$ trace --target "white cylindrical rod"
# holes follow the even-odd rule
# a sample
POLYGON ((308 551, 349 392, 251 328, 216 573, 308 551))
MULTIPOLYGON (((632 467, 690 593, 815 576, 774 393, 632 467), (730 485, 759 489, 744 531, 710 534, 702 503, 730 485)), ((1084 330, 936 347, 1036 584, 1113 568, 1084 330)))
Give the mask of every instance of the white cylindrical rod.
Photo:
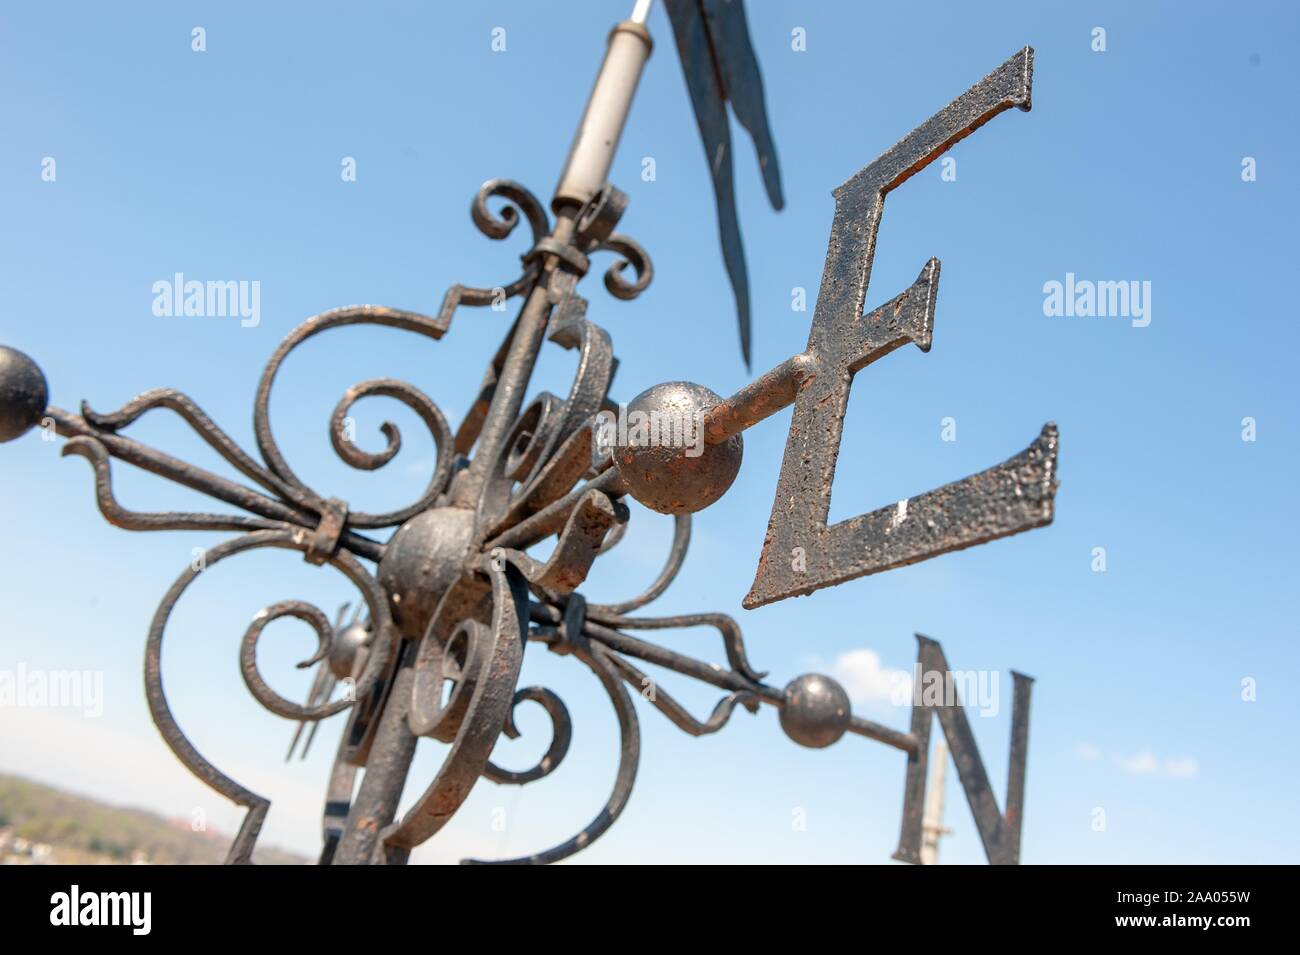
MULTIPOLYGON (((605 184, 642 70, 652 48, 650 35, 642 23, 629 20, 617 24, 610 33, 607 51, 559 181, 552 204, 554 209, 570 204, 582 205, 605 184)), ((639 2, 633 15, 643 12, 639 2)))
POLYGON ((636 0, 633 11, 629 18, 632 22, 643 24, 646 22, 653 0, 636 0))
POLYGON ((920 850, 921 863, 925 865, 935 865, 938 861, 939 838, 949 832, 943 826, 945 777, 949 751, 945 742, 941 740, 936 743, 934 752, 930 760, 931 770, 923 816, 922 844, 920 850))

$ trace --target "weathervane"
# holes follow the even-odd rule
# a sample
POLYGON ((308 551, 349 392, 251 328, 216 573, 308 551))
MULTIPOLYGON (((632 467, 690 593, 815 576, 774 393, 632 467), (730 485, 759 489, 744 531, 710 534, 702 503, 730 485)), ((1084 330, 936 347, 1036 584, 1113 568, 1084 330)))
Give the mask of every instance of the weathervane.
MULTIPOLYGON (((608 393, 616 364, 609 333, 589 319, 576 287, 600 252, 618 255, 603 280, 616 299, 633 299, 652 281, 651 259, 634 240, 615 231, 628 201, 606 178, 652 40, 645 26, 650 0, 638 0, 631 19, 617 24, 548 212, 530 191, 509 180, 489 180, 472 200, 471 219, 488 238, 505 239, 525 219, 533 235, 518 278, 495 289, 452 286, 437 317, 372 305, 344 307, 309 318, 280 343, 263 372, 253 404, 259 460, 243 450, 186 395, 170 388, 147 391, 113 413, 48 407, 45 377, 27 355, 0 347, 0 440, 10 440, 38 425, 69 439, 62 451, 90 461, 99 509, 118 528, 242 531, 210 549, 172 583, 150 625, 145 654, 146 695, 154 721, 175 755, 206 784, 248 810, 227 861, 248 863, 270 803, 207 762, 174 721, 160 677, 163 639, 172 608, 203 569, 251 549, 279 548, 340 572, 361 594, 349 623, 298 600, 275 603, 257 614, 240 644, 241 673, 252 695, 271 712, 304 725, 348 712, 325 799, 323 864, 401 863, 450 819, 480 779, 520 786, 548 776, 564 759, 572 736, 568 708, 549 688, 516 686, 527 642, 538 643, 589 668, 612 701, 623 741, 614 791, 588 827, 559 846, 508 862, 551 863, 583 849, 612 825, 628 803, 639 760, 639 721, 629 691, 650 681, 634 661, 665 667, 725 691, 707 718, 698 720, 659 686, 648 702, 684 732, 697 736, 720 731, 737 708, 777 707, 783 730, 797 743, 819 749, 852 732, 908 754, 898 860, 920 863, 930 727, 938 717, 990 863, 1018 862, 1031 680, 1015 673, 1010 768, 1004 812, 998 808, 960 699, 914 699, 910 732, 902 732, 853 715, 845 689, 826 675, 807 674, 778 689, 750 665, 737 622, 718 612, 652 618, 634 614, 663 594, 683 566, 693 514, 725 494, 742 464, 742 432, 790 404, 794 410, 766 537, 746 609, 1048 524, 1053 518, 1058 434, 1050 424, 1027 449, 1004 463, 927 493, 833 525, 826 519, 851 382, 857 372, 904 344, 930 349, 939 276, 938 260, 926 262, 912 287, 863 316, 884 196, 1010 106, 1029 110, 1033 53, 1027 46, 836 189, 828 252, 807 347, 726 399, 698 384, 668 381, 620 406, 608 393), (332 412, 330 434, 334 450, 353 468, 377 470, 399 453, 401 433, 385 421, 385 449, 367 453, 351 441, 348 412, 362 397, 385 396, 405 404, 427 427, 438 450, 433 476, 418 501, 382 515, 359 511, 302 483, 280 451, 268 418, 270 395, 281 364, 301 342, 336 327, 378 324, 441 340, 460 305, 484 306, 503 295, 523 300, 472 406, 454 433, 437 405, 412 383, 373 379, 350 388, 332 412), (579 590, 597 558, 618 544, 629 521, 626 497, 675 518, 675 535, 663 570, 644 593, 619 603, 589 603, 579 590), (281 697, 261 676, 255 650, 264 627, 283 616, 305 621, 318 636, 317 675, 304 705, 281 697), (113 457, 208 495, 244 513, 138 513, 118 505, 110 482, 113 457), (123 434, 139 417, 159 407, 176 413, 255 488, 189 464, 123 434), (536 765, 521 772, 496 766, 490 758, 500 736, 517 737, 513 709, 526 701, 540 705, 552 721, 551 745, 536 765), (543 392, 524 404, 537 355, 547 341, 579 353, 578 367, 566 398, 543 392), (670 651, 636 633, 709 626, 721 636, 726 667, 670 651), (440 769, 403 816, 396 812, 420 736, 451 744, 440 769), (556 537, 545 560, 528 550, 556 537), (385 543, 370 532, 395 528, 385 543)), ((715 183, 724 260, 736 295, 743 355, 749 361, 749 295, 732 190, 727 101, 755 140, 769 198, 782 206, 779 175, 742 5, 734 0, 665 0, 715 183)), ((949 665, 938 642, 919 636, 918 673, 946 676, 949 665)))

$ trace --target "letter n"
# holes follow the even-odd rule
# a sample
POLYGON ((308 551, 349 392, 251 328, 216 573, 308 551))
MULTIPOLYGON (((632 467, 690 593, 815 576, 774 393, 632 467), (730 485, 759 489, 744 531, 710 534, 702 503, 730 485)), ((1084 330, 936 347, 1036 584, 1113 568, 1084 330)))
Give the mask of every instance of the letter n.
MULTIPOLYGON (((1028 729, 1032 678, 1013 671, 1014 695, 1011 723, 1011 743, 1005 813, 1000 811, 961 702, 954 691, 953 706, 927 706, 914 699, 911 734, 917 741, 916 753, 910 755, 906 775, 902 825, 898 848, 892 858, 919 865, 932 716, 938 717, 990 864, 1018 865, 1027 755, 1028 729)), ((947 675, 950 671, 940 643, 918 634, 918 677, 934 671, 947 675)))

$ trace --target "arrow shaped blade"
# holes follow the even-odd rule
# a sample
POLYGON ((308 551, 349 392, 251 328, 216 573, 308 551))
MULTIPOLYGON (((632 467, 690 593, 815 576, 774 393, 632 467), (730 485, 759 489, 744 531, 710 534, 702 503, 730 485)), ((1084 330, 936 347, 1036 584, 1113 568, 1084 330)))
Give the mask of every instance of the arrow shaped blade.
POLYGON ((738 121, 749 133, 754 143, 767 194, 774 209, 780 211, 784 206, 780 172, 766 109, 762 76, 750 38, 743 0, 703 0, 704 14, 723 88, 724 97, 730 101, 738 121))
POLYGON ((731 141, 726 102, 730 99, 740 121, 753 137, 768 194, 777 210, 783 206, 780 177, 766 115, 760 74, 740 0, 665 0, 714 186, 723 256, 736 301, 742 353, 747 369, 751 366, 751 327, 747 269, 735 203, 731 141))

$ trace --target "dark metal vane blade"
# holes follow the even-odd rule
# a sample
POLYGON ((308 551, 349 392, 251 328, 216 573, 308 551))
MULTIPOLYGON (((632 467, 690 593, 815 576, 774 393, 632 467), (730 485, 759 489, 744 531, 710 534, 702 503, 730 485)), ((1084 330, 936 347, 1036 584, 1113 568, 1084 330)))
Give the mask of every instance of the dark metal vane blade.
POLYGON ((750 38, 743 0, 703 0, 704 13, 726 99, 731 102, 736 118, 749 133, 754 142, 765 187, 772 206, 778 211, 785 207, 779 167, 766 109, 762 76, 750 38))
POLYGON ((738 0, 665 0, 714 185, 723 257, 736 300, 742 352, 747 369, 751 363, 751 329, 747 270, 735 203, 730 134, 726 103, 730 99, 739 121, 753 136, 769 198, 778 210, 784 206, 779 171, 766 114, 760 73, 750 40, 742 2, 738 0))

